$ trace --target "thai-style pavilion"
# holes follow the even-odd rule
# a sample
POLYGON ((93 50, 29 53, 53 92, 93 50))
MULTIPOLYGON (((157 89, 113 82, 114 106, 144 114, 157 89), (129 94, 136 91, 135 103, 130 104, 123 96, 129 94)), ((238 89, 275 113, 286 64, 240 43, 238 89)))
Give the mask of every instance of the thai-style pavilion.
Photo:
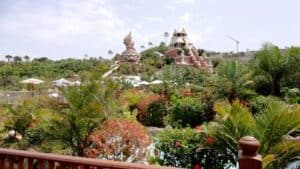
POLYGON ((166 53, 167 58, 168 57, 172 57, 175 59, 175 63, 178 65, 187 66, 191 66, 199 68, 211 68, 211 66, 208 62, 208 59, 200 56, 197 50, 187 36, 185 29, 180 29, 182 30, 174 30, 174 32, 169 45, 169 49, 166 53))

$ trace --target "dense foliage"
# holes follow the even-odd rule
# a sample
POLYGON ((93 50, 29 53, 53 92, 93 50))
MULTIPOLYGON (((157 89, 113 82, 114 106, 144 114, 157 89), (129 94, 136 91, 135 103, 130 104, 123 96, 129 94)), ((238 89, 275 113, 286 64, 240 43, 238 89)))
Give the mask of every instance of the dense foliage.
POLYGON ((168 118, 170 124, 175 127, 185 127, 189 126, 193 127, 198 125, 202 123, 207 120, 206 117, 207 117, 204 111, 203 105, 199 102, 200 101, 190 97, 185 97, 187 98, 180 99, 180 98, 173 101, 171 111, 168 118))
POLYGON ((73 59, 69 59, 54 61, 50 60, 47 58, 36 58, 31 61, 21 62, 0 62, 0 89, 10 89, 17 90, 21 88, 19 81, 26 78, 34 77, 38 78, 45 79, 55 80, 61 77, 70 77, 75 74, 79 74, 85 71, 91 71, 98 64, 104 61, 91 58, 92 59, 86 60, 88 59, 81 60, 73 59))
POLYGON ((179 167, 190 168, 194 168, 197 166, 201 166, 202 168, 213 169, 221 169, 228 168, 224 164, 228 161, 227 157, 219 153, 215 150, 205 148, 206 145, 210 145, 214 143, 215 139, 201 132, 201 126, 199 126, 195 129, 187 128, 181 129, 177 129, 167 130, 159 134, 156 141, 156 146, 158 150, 157 158, 152 160, 154 161, 156 160, 159 164, 164 165, 169 165, 179 167))
POLYGON ((213 72, 193 67, 183 67, 176 65, 172 59, 164 57, 163 53, 169 48, 163 43, 155 47, 151 41, 151 48, 141 51, 141 62, 119 64, 101 59, 85 59, 81 60, 69 59, 54 61, 44 58, 37 58, 30 61, 30 57, 5 56, 6 62, 0 62, 0 140, 0 146, 19 149, 32 149, 38 151, 116 160, 136 162, 144 162, 147 157, 149 162, 180 167, 213 169, 236 166, 238 156, 238 140, 245 135, 252 135, 262 143, 259 152, 263 157, 264 169, 284 168, 292 162, 299 160, 300 146, 294 137, 299 137, 300 125, 299 107, 300 97, 300 47, 293 47, 283 50, 272 44, 266 43, 249 61, 225 58, 215 60, 215 67, 213 72), (23 97, 18 97, 13 104, 7 104, 7 97, 16 94, 9 90, 21 90, 24 86, 18 82, 29 77, 41 78, 47 82, 63 77, 72 79, 75 74, 79 74, 81 83, 77 86, 62 86, 55 89, 60 96, 60 100, 50 97, 48 89, 54 87, 49 83, 42 84, 35 92, 39 95, 30 95, 23 97), (160 80, 164 83, 134 87, 129 82, 118 80, 120 75, 136 75, 147 81, 160 80), (116 67, 110 75, 104 78, 103 74, 116 67))
POLYGON ((216 103, 215 108, 219 116, 216 122, 211 124, 208 133, 212 134, 216 139, 216 142, 210 146, 218 150, 224 154, 229 154, 231 158, 231 164, 235 165, 237 161, 238 149, 238 142, 240 138, 246 135, 251 135, 256 137, 261 143, 260 153, 263 156, 264 168, 268 168, 273 169, 286 167, 290 162, 298 160, 297 157, 300 153, 299 142, 291 140, 287 138, 288 134, 294 131, 300 124, 300 113, 298 105, 293 106, 289 106, 281 102, 272 99, 268 101, 266 108, 261 109, 255 116, 244 106, 238 101, 236 101, 231 105, 225 102, 220 102, 216 103))

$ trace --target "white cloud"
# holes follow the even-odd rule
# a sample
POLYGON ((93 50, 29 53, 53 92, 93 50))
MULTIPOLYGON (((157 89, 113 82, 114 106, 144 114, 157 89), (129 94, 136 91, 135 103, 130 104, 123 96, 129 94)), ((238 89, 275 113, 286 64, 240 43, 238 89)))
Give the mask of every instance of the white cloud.
MULTIPOLYGON (((210 18, 206 20, 189 11, 181 14, 181 16, 175 16, 177 13, 168 18, 163 15, 158 15, 161 13, 154 13, 153 16, 140 16, 122 15, 118 6, 113 6, 109 0, 67 0, 55 1, 55 5, 47 3, 39 3, 37 8, 32 8, 31 4, 21 0, 14 3, 14 7, 7 13, 5 17, 0 16, 0 27, 1 25, 0 35, 6 32, 13 36, 16 41, 22 40, 17 46, 21 46, 18 50, 22 52, 28 43, 28 53, 33 53, 33 55, 54 55, 57 59, 64 51, 64 57, 71 56, 74 54, 82 55, 86 53, 89 55, 103 55, 105 58, 108 49, 112 49, 115 53, 124 51, 124 46, 122 42, 125 35, 131 30, 137 49, 142 45, 147 46, 149 41, 158 44, 162 41, 164 41, 163 32, 169 30, 173 31, 173 29, 186 28, 192 41, 195 43, 203 42, 206 37, 214 31, 215 25, 210 18), (53 48, 41 48, 44 46, 50 46, 53 48), (193 20, 197 20, 197 22, 190 22, 193 20), (41 53, 36 54, 36 50, 41 53), (19 14, 22 10, 22 15, 19 14), (51 52, 57 50, 56 52, 51 52)), ((170 5, 176 7, 176 5, 170 3, 170 5)), ((125 5, 121 4, 121 8, 125 5)), ((13 47, 16 45, 10 45, 13 47)))
POLYGON ((53 8, 43 4, 36 9, 29 9, 28 4, 20 3, 16 3, 13 11, 9 13, 8 17, 0 17, 0 24, 4 32, 8 32, 15 35, 19 38, 23 39, 27 39, 32 42, 41 42, 50 46, 68 46, 73 47, 78 46, 84 49, 84 46, 91 45, 98 48, 110 48, 110 46, 117 46, 113 43, 119 42, 122 46, 122 39, 129 30, 128 24, 119 16, 116 13, 112 7, 103 0, 91 0, 85 1, 64 0, 56 2, 58 7, 54 10, 53 8), (89 44, 83 44, 79 41, 85 41, 89 44), (22 15, 20 15, 19 11, 23 11, 22 15), (25 11, 22 9, 28 9, 25 11))
POLYGON ((154 22, 158 22, 162 23, 164 20, 162 17, 145 17, 145 20, 154 22))
POLYGON ((203 32, 199 31, 190 31, 188 34, 188 36, 193 44, 200 43, 198 42, 204 41, 203 32))
POLYGON ((163 7, 173 12, 174 11, 176 10, 176 6, 175 5, 171 5, 169 4, 163 7))
POLYGON ((191 13, 187 12, 185 13, 181 16, 179 18, 180 22, 182 23, 180 24, 186 24, 190 22, 192 15, 191 13))
POLYGON ((197 1, 195 0, 175 0, 175 3, 188 4, 193 4, 197 1))

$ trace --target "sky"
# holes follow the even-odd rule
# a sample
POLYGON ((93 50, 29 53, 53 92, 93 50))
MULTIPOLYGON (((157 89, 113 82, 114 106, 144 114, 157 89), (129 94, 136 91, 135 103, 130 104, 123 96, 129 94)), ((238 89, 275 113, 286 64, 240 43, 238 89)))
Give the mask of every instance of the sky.
POLYGON ((115 53, 120 53, 125 49, 123 38, 131 31, 135 44, 135 48, 140 52, 142 44, 147 47, 149 42, 158 45, 162 40, 169 42, 170 36, 167 40, 163 35, 165 31, 173 34, 174 29, 184 28, 195 47, 209 50, 226 52, 235 51, 235 43, 226 36, 231 36, 240 41, 240 51, 259 49, 264 42, 271 42, 282 48, 289 46, 300 46, 300 0, 0 0, 0 59, 4 59, 4 56, 8 54, 22 56, 27 55, 31 57, 47 57, 52 59, 75 58, 84 58, 86 54, 90 57, 98 57, 111 58, 107 51, 111 50, 115 53))

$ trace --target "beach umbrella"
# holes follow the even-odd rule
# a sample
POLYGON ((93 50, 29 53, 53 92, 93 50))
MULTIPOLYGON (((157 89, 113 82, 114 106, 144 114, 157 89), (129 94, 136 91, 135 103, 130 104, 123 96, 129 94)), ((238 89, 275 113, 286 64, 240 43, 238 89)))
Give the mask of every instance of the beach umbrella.
POLYGON ((19 83, 28 84, 34 84, 32 85, 44 83, 44 81, 39 79, 31 78, 24 80, 19 83))
POLYGON ((31 78, 27 79, 26 79, 20 82, 21 83, 26 84, 27 85, 27 89, 30 90, 34 90, 35 86, 34 88, 34 85, 39 85, 43 83, 44 83, 44 81, 39 79, 31 78))
POLYGON ((57 86, 61 87, 64 86, 70 86, 74 85, 73 82, 67 80, 63 78, 59 79, 54 81, 52 81, 56 87, 57 86))

